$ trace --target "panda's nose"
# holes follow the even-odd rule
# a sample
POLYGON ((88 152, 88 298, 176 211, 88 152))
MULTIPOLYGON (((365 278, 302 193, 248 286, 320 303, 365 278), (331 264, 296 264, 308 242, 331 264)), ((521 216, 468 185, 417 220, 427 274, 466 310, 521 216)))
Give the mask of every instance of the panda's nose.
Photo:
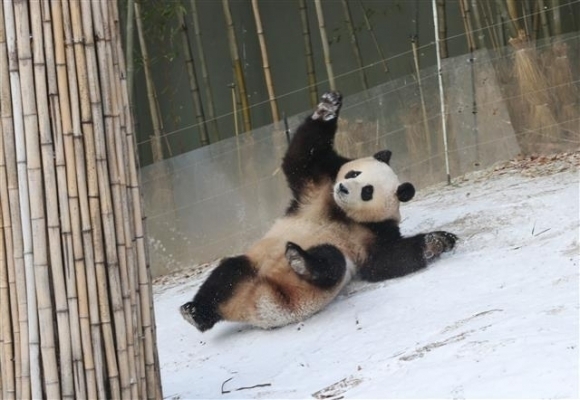
POLYGON ((349 192, 347 188, 341 183, 339 183, 339 187, 338 188, 339 192, 345 194, 349 194, 349 192))

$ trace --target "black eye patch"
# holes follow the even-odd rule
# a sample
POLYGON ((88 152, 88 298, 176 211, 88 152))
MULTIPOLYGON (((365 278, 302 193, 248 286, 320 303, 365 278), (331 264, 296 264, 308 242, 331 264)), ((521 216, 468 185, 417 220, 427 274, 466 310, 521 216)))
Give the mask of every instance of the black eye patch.
POLYGON ((361 172, 359 171, 351 170, 345 175, 345 179, 350 179, 355 178, 361 174, 361 172))
POLYGON ((374 188, 372 185, 368 185, 363 187, 361 193, 361 197, 363 201, 368 201, 372 200, 373 196, 374 188))

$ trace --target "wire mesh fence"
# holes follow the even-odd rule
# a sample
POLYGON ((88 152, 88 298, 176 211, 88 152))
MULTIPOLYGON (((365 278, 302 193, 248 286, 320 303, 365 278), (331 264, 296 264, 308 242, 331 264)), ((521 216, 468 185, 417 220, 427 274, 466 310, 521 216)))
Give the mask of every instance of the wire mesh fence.
MULTIPOLYGON (((445 116, 440 113, 438 74, 436 66, 421 70, 420 75, 410 75, 345 98, 336 143, 339 152, 350 157, 362 157, 386 148, 393 152, 393 167, 402 179, 410 181, 420 188, 446 180, 446 158, 451 179, 471 171, 482 169, 520 154, 543 153, 577 150, 580 144, 579 87, 579 36, 572 34, 539 42, 532 46, 526 41, 495 50, 480 50, 461 56, 443 60, 442 69, 446 108, 445 116), (447 126, 448 150, 443 147, 442 119, 447 126)), ((290 197, 279 164, 287 146, 287 136, 283 125, 278 124, 261 128, 144 168, 141 172, 153 275, 159 275, 240 252, 267 230, 273 220, 282 214, 290 197)), ((290 130, 294 129, 308 113, 289 118, 290 130)))

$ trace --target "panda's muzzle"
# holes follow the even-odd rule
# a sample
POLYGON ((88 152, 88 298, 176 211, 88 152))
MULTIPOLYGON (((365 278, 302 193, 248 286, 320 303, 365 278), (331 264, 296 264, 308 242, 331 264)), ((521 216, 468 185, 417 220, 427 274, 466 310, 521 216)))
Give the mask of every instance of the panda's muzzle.
POLYGON ((337 193, 341 194, 345 194, 347 195, 349 194, 349 190, 341 183, 340 182, 337 189, 337 193))

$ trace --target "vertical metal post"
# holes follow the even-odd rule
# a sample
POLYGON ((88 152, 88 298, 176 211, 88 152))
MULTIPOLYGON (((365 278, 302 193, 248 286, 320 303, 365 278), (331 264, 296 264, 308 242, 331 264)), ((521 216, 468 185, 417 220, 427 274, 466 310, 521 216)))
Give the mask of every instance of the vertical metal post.
POLYGON ((451 182, 449 162, 449 155, 446 124, 446 111, 442 75, 441 59, 439 45, 440 47, 440 41, 438 27, 438 18, 436 0, 432 0, 435 37, 436 51, 438 77, 440 100, 440 109, 445 156, 445 163, 447 179, 447 183, 450 184, 451 182))

